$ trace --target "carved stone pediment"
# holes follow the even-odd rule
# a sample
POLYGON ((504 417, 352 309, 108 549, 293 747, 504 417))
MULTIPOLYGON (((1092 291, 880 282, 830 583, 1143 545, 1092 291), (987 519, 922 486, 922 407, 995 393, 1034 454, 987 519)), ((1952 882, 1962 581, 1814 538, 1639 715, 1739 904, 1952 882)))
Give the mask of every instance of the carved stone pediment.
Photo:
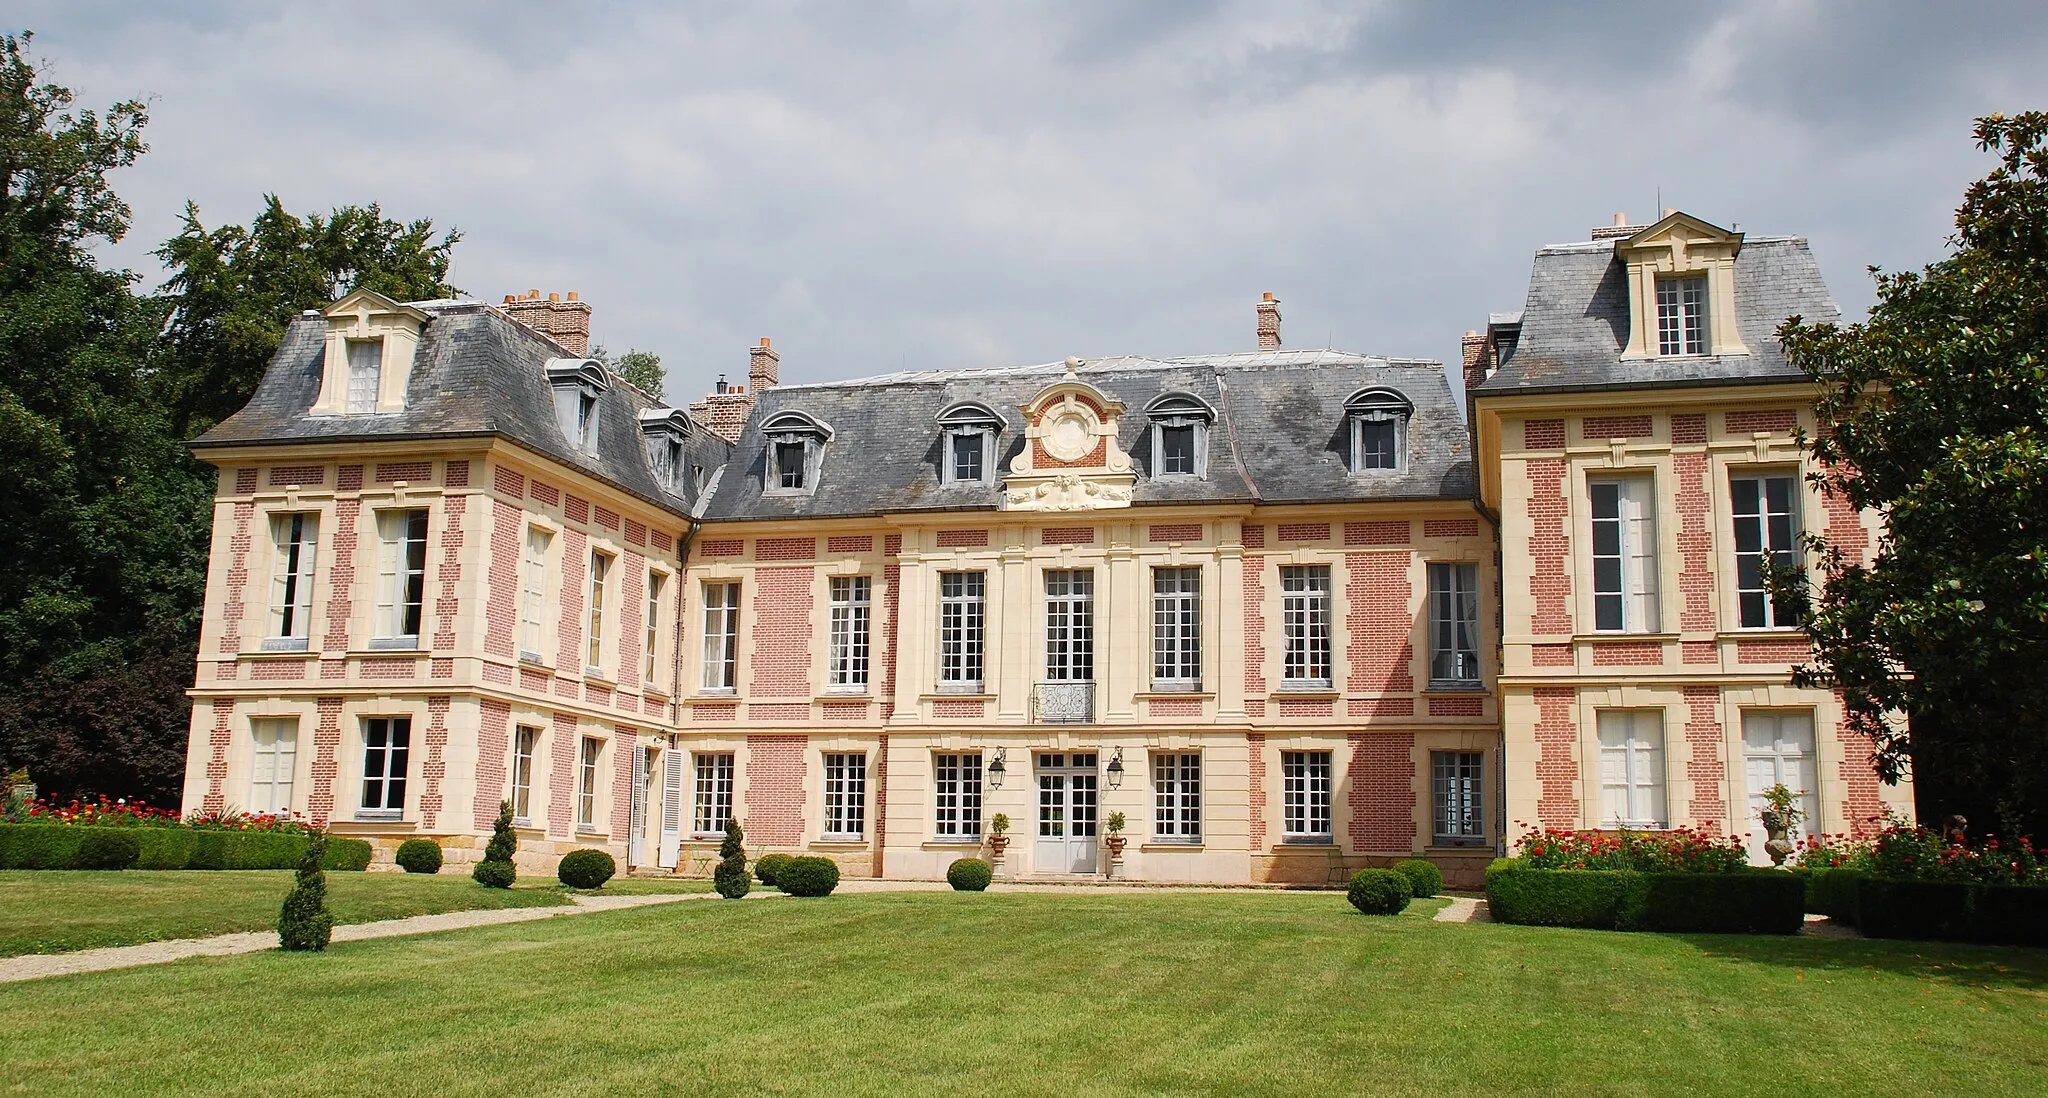
POLYGON ((1022 406, 1026 442, 1004 479, 1003 505, 1006 510, 1075 511, 1129 506, 1135 479, 1131 458, 1118 444, 1117 436, 1124 403, 1081 379, 1074 372, 1080 360, 1068 359, 1068 373, 1022 406))

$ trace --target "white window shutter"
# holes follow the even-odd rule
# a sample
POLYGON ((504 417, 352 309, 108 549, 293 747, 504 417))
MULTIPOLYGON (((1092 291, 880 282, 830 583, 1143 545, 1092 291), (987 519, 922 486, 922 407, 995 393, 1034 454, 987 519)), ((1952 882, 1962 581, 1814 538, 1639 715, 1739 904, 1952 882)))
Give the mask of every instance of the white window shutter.
POLYGON ((1624 525, 1624 549, 1628 603, 1626 618, 1628 630, 1634 632, 1655 632, 1659 630, 1658 567, 1656 548, 1655 509, 1651 480, 1645 476, 1622 481, 1621 508, 1624 525))

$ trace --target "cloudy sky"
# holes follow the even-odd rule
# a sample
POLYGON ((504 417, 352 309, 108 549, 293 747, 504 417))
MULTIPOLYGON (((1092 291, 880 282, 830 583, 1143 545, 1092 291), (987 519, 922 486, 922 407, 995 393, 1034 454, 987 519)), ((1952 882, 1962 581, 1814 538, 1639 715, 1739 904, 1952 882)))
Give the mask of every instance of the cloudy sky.
POLYGON ((37 31, 35 50, 86 105, 147 97, 151 153, 117 180, 136 221, 116 260, 156 278, 150 254, 191 198, 209 225, 251 218, 268 191, 300 213, 365 201, 462 230, 452 281, 474 296, 575 289, 594 304, 597 340, 660 353, 673 399, 689 400, 722 371, 744 377, 747 344, 773 335, 788 382, 1122 353, 1189 354, 1249 348, 1259 292, 1283 298, 1286 343, 1456 360, 1460 332, 1522 302, 1532 249, 1583 235, 1621 210, 1640 223, 1673 206, 1750 232, 1810 237, 1838 301, 1853 314, 1870 304, 1866 267, 1910 268, 1940 257, 1962 187, 1988 167, 1967 136, 1974 114, 2048 107, 2048 5, 2033 3, 1821 2, 1552 4, 1205 2, 720 4, 434 3, 315 5, 256 0, 144 5, 96 0, 13 0, 9 23, 37 31))

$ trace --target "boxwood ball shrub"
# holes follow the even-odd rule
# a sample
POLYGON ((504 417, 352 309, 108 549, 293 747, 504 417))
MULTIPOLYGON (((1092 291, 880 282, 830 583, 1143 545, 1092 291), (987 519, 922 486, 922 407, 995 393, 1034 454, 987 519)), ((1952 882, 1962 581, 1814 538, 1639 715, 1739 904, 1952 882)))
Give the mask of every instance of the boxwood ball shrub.
POLYGON ((558 866, 558 879, 571 888, 588 889, 600 888, 616 873, 616 864, 611 855, 605 851, 592 848, 580 848, 569 853, 562 858, 558 866))
POLYGON ((778 887, 784 892, 794 896, 827 896, 835 889, 840 879, 840 870, 836 863, 827 857, 793 857, 777 873, 778 887))
POLYGON ((951 863, 945 877, 955 891, 984 891, 992 882, 992 868, 989 863, 978 858, 960 858, 951 863))
POLYGON ((1395 915, 1405 909, 1411 897, 1407 877, 1391 869, 1363 869, 1354 874, 1349 882, 1348 899, 1355 908, 1368 915, 1395 915))
POLYGON ((755 864, 755 876, 760 883, 772 886, 777 884, 775 875, 783 865, 792 860, 792 856, 787 854, 767 854, 758 859, 755 864))
POLYGON ((1397 861, 1391 868, 1406 878, 1409 884, 1412 896, 1419 898, 1434 897, 1442 891, 1444 883, 1441 871, 1431 862, 1425 859, 1414 858, 1397 861))
POLYGON ((396 852, 395 861, 406 873, 431 874, 438 873, 443 863, 443 854, 439 845, 430 839, 416 838, 404 841, 396 852))

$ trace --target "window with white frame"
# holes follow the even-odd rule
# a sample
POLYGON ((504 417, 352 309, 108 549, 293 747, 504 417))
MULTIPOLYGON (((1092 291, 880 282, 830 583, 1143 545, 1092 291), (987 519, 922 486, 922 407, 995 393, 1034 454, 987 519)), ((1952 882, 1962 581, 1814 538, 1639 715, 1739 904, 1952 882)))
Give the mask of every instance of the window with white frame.
POLYGON ((514 734, 511 773, 511 800, 514 822, 523 825, 530 821, 535 754, 540 732, 538 728, 518 725, 514 734))
POLYGON ((398 647, 417 647, 422 623, 428 513, 424 510, 385 510, 377 513, 380 541, 377 630, 371 646, 398 647))
POLYGON ((964 753, 941 753, 934 756, 935 837, 941 841, 979 840, 982 828, 983 757, 979 752, 964 753))
POLYGON ((668 577, 664 573, 649 569, 646 581, 646 604, 644 612, 643 675, 649 684, 658 682, 656 668, 659 645, 662 598, 668 577))
POLYGON ((600 395, 609 389, 610 379, 606 371, 593 360, 560 358, 548 360, 546 372, 554 397, 558 424, 568 444, 583 452, 593 454, 597 453, 600 424, 600 395))
POLYGON ((1162 395, 1144 408, 1149 422, 1150 474, 1154 479, 1180 477, 1198 478, 1205 475, 1209 426, 1214 420, 1214 411, 1206 402, 1191 394, 1175 392, 1162 395))
POLYGON ((251 814, 287 816, 292 810, 292 798, 296 767, 297 721, 292 718, 259 718, 251 722, 253 749, 250 793, 247 809, 251 814))
POLYGON ((764 494, 773 495, 807 494, 815 490, 821 470, 823 451, 832 434, 830 427, 803 412, 787 411, 769 418, 763 425, 762 434, 766 444, 764 494))
POLYGON ((1743 710, 1740 715, 1743 737, 1745 780, 1747 791, 1747 826, 1741 829, 1750 834, 1751 861, 1762 865, 1767 853, 1761 848, 1767 836, 1758 819, 1766 804, 1764 793, 1779 783, 1796 795, 1794 807, 1803 814, 1792 829, 1795 840, 1816 834, 1821 823, 1821 783, 1816 746, 1814 714, 1812 710, 1743 710))
POLYGON ((601 674, 603 649, 607 587, 613 559, 611 555, 593 549, 589 562, 588 585, 586 656, 587 671, 601 674))
POLYGON ((1004 424, 1002 419, 985 406, 973 402, 951 406, 939 416, 942 444, 941 480, 947 483, 988 483, 995 466, 995 442, 1004 424))
POLYGON ((1433 751, 1431 755, 1431 773, 1433 800, 1432 842, 1439 846, 1462 846, 1483 845, 1486 840, 1483 809, 1483 752, 1433 751))
POLYGON ((522 570, 521 614, 521 658, 529 662, 545 662, 542 654, 546 597, 547 554, 553 535, 541 527, 531 526, 527 529, 522 570))
POLYGON ((603 742, 595 737, 582 737, 579 754, 576 823, 579 831, 595 830, 597 792, 599 776, 599 762, 603 742))
POLYGON ((302 651, 308 648, 313 601, 316 547, 318 538, 318 517, 311 513, 289 513, 270 516, 274 553, 269 630, 263 648, 274 651, 302 651))
POLYGON ((1703 355, 1707 349, 1707 279, 1703 276, 1665 277, 1656 279, 1656 297, 1659 349, 1659 355, 1703 355))
POLYGON ((686 489, 689 466, 686 457, 686 440, 696 428, 684 410, 662 407, 640 411, 638 417, 645 453, 655 480, 670 494, 683 495, 686 489))
POLYGON ((825 784, 825 837, 829 839, 857 840, 864 837, 867 770, 865 753, 825 753, 824 758, 825 784))
POLYGON ((1157 842, 1197 843, 1201 842, 1201 755, 1195 752, 1162 752, 1153 755, 1154 800, 1155 804, 1154 833, 1157 842))
POLYGON ((739 583, 705 582, 704 633, 701 688, 708 692, 729 692, 735 689, 740 587, 739 583))
POLYGON ((1662 715, 1660 710, 1611 709, 1598 711, 1597 722, 1601 756, 1601 815, 1604 826, 1634 828, 1660 828, 1666 825, 1665 784, 1662 715))
POLYGON ((1330 608, 1331 571, 1328 565, 1286 566, 1282 568, 1282 619, 1284 639, 1283 688, 1306 689, 1328 688, 1332 684, 1331 661, 1330 608))
POLYGON ((1153 689, 1159 691, 1197 691, 1201 685, 1201 651, 1200 634, 1201 570, 1197 567, 1162 567, 1153 569, 1154 600, 1153 689))
POLYGON ((1412 414, 1412 404, 1405 396, 1391 389, 1373 388, 1355 392, 1345 403, 1349 446, 1348 461, 1350 473, 1360 474, 1376 471, 1398 471, 1405 468, 1407 426, 1412 414))
POLYGON ((1768 577, 1771 570, 1795 568, 1799 562, 1798 545, 1799 521, 1796 477, 1790 473, 1737 475, 1731 477, 1731 497, 1740 627, 1747 628, 1785 628, 1799 625, 1794 608, 1780 605, 1769 590, 1768 577))
POLYGON ((362 814, 383 817, 397 817, 404 810, 409 758, 410 717, 366 718, 363 722, 363 781, 360 807, 362 814))
POLYGON ((1046 677, 1049 682, 1093 682, 1093 571, 1083 570, 1049 570, 1044 573, 1046 601, 1046 677))
POLYGON ((349 414, 366 414, 376 412, 380 387, 383 339, 346 340, 347 367, 348 371, 344 411, 349 414))
POLYGON ((732 753, 695 754, 695 781, 693 815, 693 833, 700 838, 723 834, 731 818, 734 788, 735 757, 732 753))
POLYGON ((1283 842, 1330 842, 1332 834, 1331 798, 1332 782, 1332 751, 1282 751, 1283 802, 1283 842))
POLYGON ((1478 644, 1478 565, 1467 563, 1430 563, 1428 567, 1430 630, 1430 679, 1433 686, 1459 687, 1477 685, 1480 680, 1478 644))
POLYGON ((1618 632, 1656 632, 1659 627, 1655 509, 1651 478, 1645 475, 1590 480, 1594 606, 1595 630, 1618 632))
POLYGON ((939 657, 939 687, 941 691, 978 693, 984 685, 984 657, 986 572, 970 572, 946 572, 940 574, 939 657))
POLYGON ((871 578, 865 576, 831 577, 829 588, 830 603, 828 633, 828 689, 853 693, 866 691, 868 685, 870 665, 871 578))

